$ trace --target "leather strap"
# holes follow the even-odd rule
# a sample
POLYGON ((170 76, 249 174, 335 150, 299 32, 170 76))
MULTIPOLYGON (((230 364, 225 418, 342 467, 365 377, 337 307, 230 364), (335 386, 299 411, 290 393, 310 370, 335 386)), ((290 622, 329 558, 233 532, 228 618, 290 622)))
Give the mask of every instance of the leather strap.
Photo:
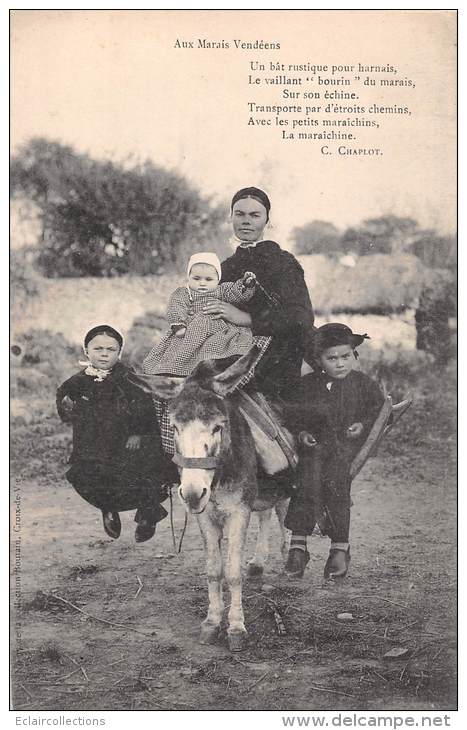
POLYGON ((214 470, 218 465, 219 458, 214 456, 210 457, 186 457, 175 451, 172 461, 182 468, 193 469, 199 469, 214 470))
POLYGON ((238 394, 240 402, 239 407, 240 411, 248 415, 269 438, 277 442, 285 455, 290 466, 295 469, 298 463, 298 457, 293 444, 289 439, 288 435, 283 431, 265 397, 259 392, 255 392, 254 398, 243 390, 239 390, 238 394))

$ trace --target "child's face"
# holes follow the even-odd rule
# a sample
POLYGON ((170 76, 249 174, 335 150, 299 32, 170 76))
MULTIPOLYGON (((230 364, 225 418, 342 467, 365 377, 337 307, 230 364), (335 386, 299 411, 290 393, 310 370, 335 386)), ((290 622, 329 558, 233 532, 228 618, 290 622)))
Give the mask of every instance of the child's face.
POLYGON ((216 270, 212 265, 201 263, 197 263, 192 266, 188 280, 189 288, 194 291, 207 292, 214 290, 218 286, 219 280, 218 274, 216 270))
POLYGON ((112 337, 105 334, 100 334, 96 336, 88 343, 86 351, 88 357, 92 365, 100 369, 107 370, 112 368, 118 360, 120 349, 118 342, 112 337))
POLYGON ((344 379, 352 370, 354 366, 355 360, 354 352, 350 345, 339 345, 327 349, 322 353, 319 359, 322 367, 331 378, 338 379, 344 379))
POLYGON ((232 211, 232 220, 234 232, 237 238, 242 241, 249 242, 255 242, 262 238, 263 231, 267 222, 267 211, 261 203, 253 198, 245 198, 236 202, 232 211))

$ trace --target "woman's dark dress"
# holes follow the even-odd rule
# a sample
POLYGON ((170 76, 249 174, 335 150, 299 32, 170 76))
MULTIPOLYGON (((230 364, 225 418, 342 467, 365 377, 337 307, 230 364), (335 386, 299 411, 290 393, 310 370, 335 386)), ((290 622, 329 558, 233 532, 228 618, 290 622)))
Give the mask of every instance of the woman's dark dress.
POLYGON ((333 380, 324 373, 317 371, 303 377, 290 410, 294 415, 288 418, 294 432, 307 431, 312 433, 321 445, 310 449, 302 446, 297 476, 298 490, 292 497, 284 525, 297 534, 310 535, 318 521, 323 533, 329 535, 333 542, 348 542, 350 521, 350 496, 351 482, 349 474, 351 463, 365 441, 384 402, 384 398, 378 384, 366 375, 358 371, 351 371, 343 380, 333 380), (346 438, 347 427, 358 422, 363 424, 363 432, 357 439, 346 438), (321 507, 325 508, 326 518, 322 520, 321 507))
MULTIPOLYGON (((253 246, 238 246, 234 254, 222 263, 222 281, 234 281, 242 277, 246 271, 252 271, 260 284, 277 303, 273 303, 258 287, 252 299, 240 307, 251 315, 252 323, 251 328, 254 335, 272 336, 272 341, 256 368, 253 386, 266 395, 271 397, 276 404, 287 403, 292 397, 300 383, 301 369, 306 340, 313 326, 314 314, 302 267, 292 254, 285 251, 274 241, 262 241, 253 246)), ((275 493, 278 498, 290 495, 295 479, 295 474, 290 468, 273 476, 258 474, 260 489, 265 489, 270 494, 275 493)))
POLYGON ((274 241, 262 241, 253 246, 239 246, 233 255, 222 263, 222 282, 234 281, 242 277, 246 271, 252 271, 266 291, 278 300, 277 308, 258 289, 250 301, 240 307, 251 315, 253 336, 264 335, 273 337, 271 344, 259 363, 255 373, 257 386, 263 393, 288 400, 299 384, 306 337, 313 325, 314 315, 302 268, 293 255, 285 251, 274 241))
POLYGON ((104 511, 118 511, 138 508, 146 512, 145 517, 150 518, 149 510, 156 521, 168 514, 160 505, 161 494, 160 485, 173 477, 173 468, 162 450, 160 431, 151 397, 128 379, 129 374, 134 381, 137 376, 119 361, 104 380, 97 382, 94 376, 85 374, 84 370, 74 375, 59 387, 57 393, 57 410, 62 420, 73 424, 73 451, 70 460, 71 467, 66 475, 67 479, 86 501, 104 511), (141 435, 141 447, 133 451, 125 447, 129 435, 141 435), (66 395, 75 403, 71 415, 62 401, 66 395))

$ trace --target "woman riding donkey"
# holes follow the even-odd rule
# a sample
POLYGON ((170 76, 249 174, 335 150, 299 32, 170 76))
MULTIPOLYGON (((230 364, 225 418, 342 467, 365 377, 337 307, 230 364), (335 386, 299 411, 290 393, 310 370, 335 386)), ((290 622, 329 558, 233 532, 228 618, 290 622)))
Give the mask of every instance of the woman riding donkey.
POLYGON ((256 386, 263 393, 277 399, 288 400, 299 384, 306 334, 313 323, 313 311, 302 267, 291 253, 285 251, 274 241, 264 238, 264 232, 269 220, 271 204, 265 192, 255 187, 242 188, 232 197, 231 210, 234 240, 237 245, 235 253, 222 263, 222 282, 229 282, 238 279, 248 270, 254 273, 258 283, 253 298, 243 305, 236 307, 220 302, 210 302, 205 310, 213 316, 219 317, 229 322, 251 327, 254 336, 271 336, 271 342, 255 369, 256 386))
POLYGON ((143 366, 146 374, 188 375, 201 360, 218 359, 247 352, 255 339, 265 351, 255 371, 256 385, 262 393, 287 400, 299 384, 306 332, 313 323, 313 312, 302 268, 293 255, 281 249, 277 243, 263 238, 264 230, 268 222, 271 205, 267 194, 254 186, 237 191, 232 200, 231 211, 235 241, 238 245, 235 253, 220 265, 216 255, 210 252, 192 255, 188 266, 186 286, 178 288, 171 297, 168 310, 169 330, 146 357, 143 366))
MULTIPOLYGON (((240 189, 232 198, 231 212, 236 252, 219 266, 214 253, 195 254, 189 261, 187 286, 177 289, 171 297, 168 313, 170 329, 144 360, 143 369, 146 374, 164 374, 188 376, 199 361, 245 354, 254 342, 260 348, 260 355, 255 365, 253 389, 270 397, 277 403, 289 401, 300 382, 301 368, 307 332, 313 323, 313 311, 302 268, 293 255, 285 251, 275 242, 263 237, 269 218, 271 204, 265 192, 255 187, 240 189)), ((173 450, 167 424, 167 408, 159 401, 155 402, 161 424, 163 444, 167 451, 173 450)), ((293 481, 290 471, 275 478, 275 487, 282 481, 282 491, 288 491, 293 481)), ((242 382, 243 387, 253 377, 253 369, 242 382)))

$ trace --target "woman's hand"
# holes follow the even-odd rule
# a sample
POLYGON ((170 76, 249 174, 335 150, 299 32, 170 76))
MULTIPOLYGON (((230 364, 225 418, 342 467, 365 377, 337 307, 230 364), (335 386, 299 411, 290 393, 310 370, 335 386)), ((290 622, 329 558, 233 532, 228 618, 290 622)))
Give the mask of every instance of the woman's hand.
POLYGON ((228 322, 241 326, 250 327, 252 322, 251 317, 248 312, 244 312, 231 304, 218 300, 212 300, 203 307, 203 313, 211 316, 215 319, 223 319, 228 322))

